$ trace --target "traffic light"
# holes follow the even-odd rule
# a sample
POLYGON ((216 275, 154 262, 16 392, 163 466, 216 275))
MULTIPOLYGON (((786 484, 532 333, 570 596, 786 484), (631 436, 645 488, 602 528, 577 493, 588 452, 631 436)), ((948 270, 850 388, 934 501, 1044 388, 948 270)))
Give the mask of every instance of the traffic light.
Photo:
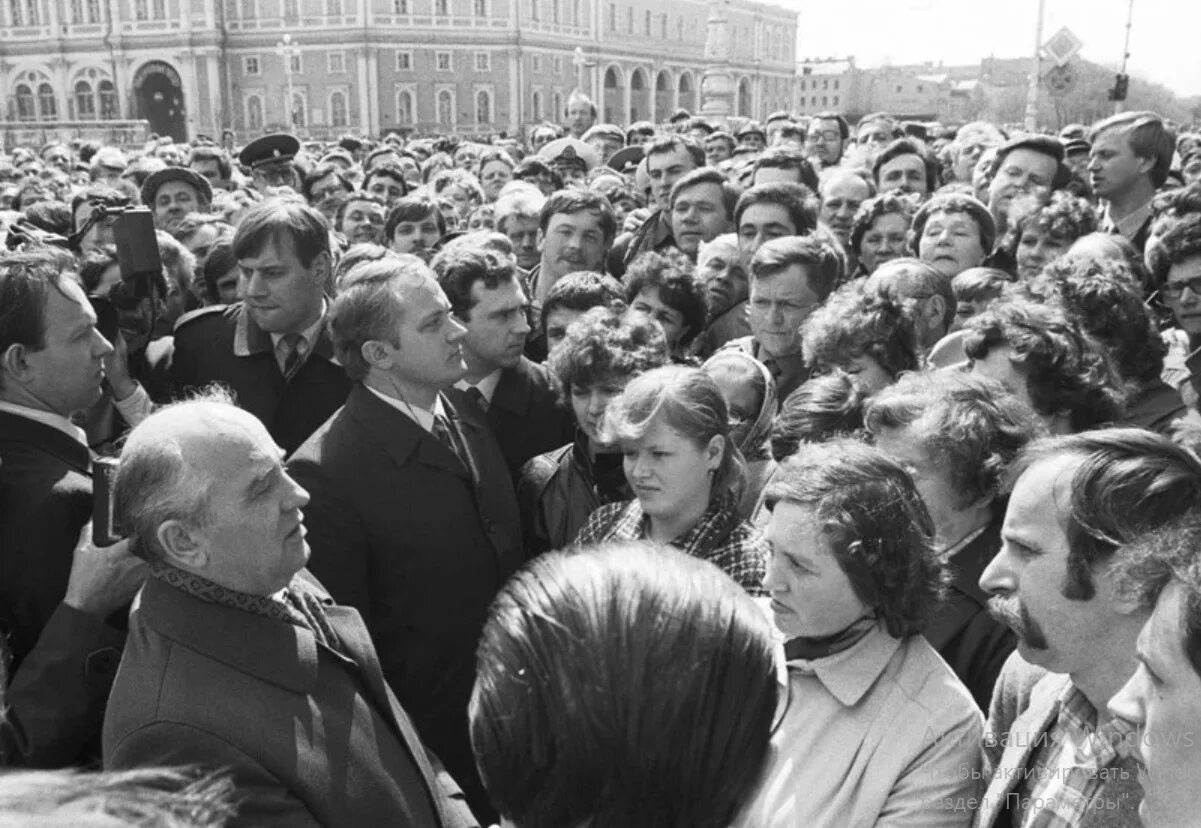
POLYGON ((1115 81, 1114 85, 1109 91, 1108 98, 1112 101, 1123 101, 1127 98, 1129 82, 1129 75, 1122 73, 1118 73, 1115 77, 1115 81))

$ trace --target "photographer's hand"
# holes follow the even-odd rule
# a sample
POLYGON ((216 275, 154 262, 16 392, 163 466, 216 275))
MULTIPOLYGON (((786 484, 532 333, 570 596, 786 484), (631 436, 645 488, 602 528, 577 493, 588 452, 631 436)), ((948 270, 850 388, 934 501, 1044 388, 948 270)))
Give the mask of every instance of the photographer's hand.
POLYGON ((129 357, 127 344, 122 335, 118 333, 113 344, 115 350, 103 359, 107 379, 112 390, 114 400, 124 400, 130 397, 137 389, 137 384, 131 375, 128 362, 129 357))
POLYGON ((79 611, 103 618, 129 602, 145 580, 147 569, 145 562, 130 553, 129 540, 123 540, 111 546, 99 547, 92 543, 92 526, 90 520, 83 528, 74 552, 64 603, 79 611))

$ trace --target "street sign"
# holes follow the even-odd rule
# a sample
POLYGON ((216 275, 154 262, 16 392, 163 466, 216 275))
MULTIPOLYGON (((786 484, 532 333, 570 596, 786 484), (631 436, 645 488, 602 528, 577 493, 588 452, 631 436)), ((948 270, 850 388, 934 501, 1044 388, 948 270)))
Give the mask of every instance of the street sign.
POLYGON ((1079 52, 1083 44, 1069 29, 1063 26, 1042 48, 1055 63, 1059 67, 1063 67, 1079 52))
POLYGON ((1044 77, 1044 82, 1050 95, 1054 97, 1063 97, 1075 89, 1078 81, 1078 74, 1071 64, 1054 67, 1048 71, 1044 77))

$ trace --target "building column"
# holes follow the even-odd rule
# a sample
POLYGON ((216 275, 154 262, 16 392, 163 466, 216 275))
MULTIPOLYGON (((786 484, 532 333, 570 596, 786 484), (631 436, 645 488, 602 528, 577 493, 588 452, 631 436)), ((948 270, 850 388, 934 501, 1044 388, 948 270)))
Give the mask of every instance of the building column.
POLYGON ((369 86, 370 70, 367 57, 363 50, 357 53, 357 88, 359 104, 360 122, 360 128, 368 131, 371 117, 371 104, 370 100, 371 90, 369 86))
POLYGON ((367 64, 368 82, 366 98, 369 108, 366 114, 367 134, 372 137, 379 133, 381 124, 381 107, 379 91, 379 48, 370 45, 365 51, 367 56, 367 64))
POLYGON ((223 126, 221 122, 223 115, 227 115, 227 109, 229 105, 225 91, 222 87, 218 65, 219 55, 213 50, 206 55, 206 65, 210 100, 218 102, 217 107, 211 107, 211 135, 219 142, 223 126))
POLYGON ((197 132, 199 108, 199 92, 196 75, 197 74, 195 56, 193 52, 189 50, 176 56, 176 60, 179 66, 182 90, 185 97, 185 105, 187 136, 190 140, 197 132))
POLYGON ((525 106, 525 94, 524 85, 520 82, 521 66, 522 59, 520 50, 514 49, 510 51, 508 64, 509 72, 509 114, 508 127, 511 134, 520 139, 524 139, 521 129, 522 114, 525 106))

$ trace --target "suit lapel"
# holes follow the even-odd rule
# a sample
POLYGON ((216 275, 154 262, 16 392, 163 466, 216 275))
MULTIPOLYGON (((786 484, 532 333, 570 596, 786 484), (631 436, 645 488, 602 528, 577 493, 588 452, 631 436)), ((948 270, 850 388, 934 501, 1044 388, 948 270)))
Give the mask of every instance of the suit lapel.
POLYGON ((88 448, 67 434, 57 429, 26 417, 6 412, 0 412, 0 433, 17 442, 35 446, 70 466, 81 474, 91 476, 91 455, 88 448))
POLYGON ((326 608, 326 615, 337 634, 345 654, 353 660, 370 698, 380 715, 390 723, 422 774, 433 808, 442 823, 446 822, 439 797, 435 795, 437 779, 426 752, 410 720, 384 679, 377 655, 361 616, 353 608, 336 606, 326 608))
POLYGON ((389 455, 398 466, 404 467, 413 461, 454 474, 467 480, 472 480, 469 470, 450 451, 413 419, 378 398, 359 382, 351 391, 346 406, 346 412, 363 426, 366 431, 371 434, 375 443, 389 455))

